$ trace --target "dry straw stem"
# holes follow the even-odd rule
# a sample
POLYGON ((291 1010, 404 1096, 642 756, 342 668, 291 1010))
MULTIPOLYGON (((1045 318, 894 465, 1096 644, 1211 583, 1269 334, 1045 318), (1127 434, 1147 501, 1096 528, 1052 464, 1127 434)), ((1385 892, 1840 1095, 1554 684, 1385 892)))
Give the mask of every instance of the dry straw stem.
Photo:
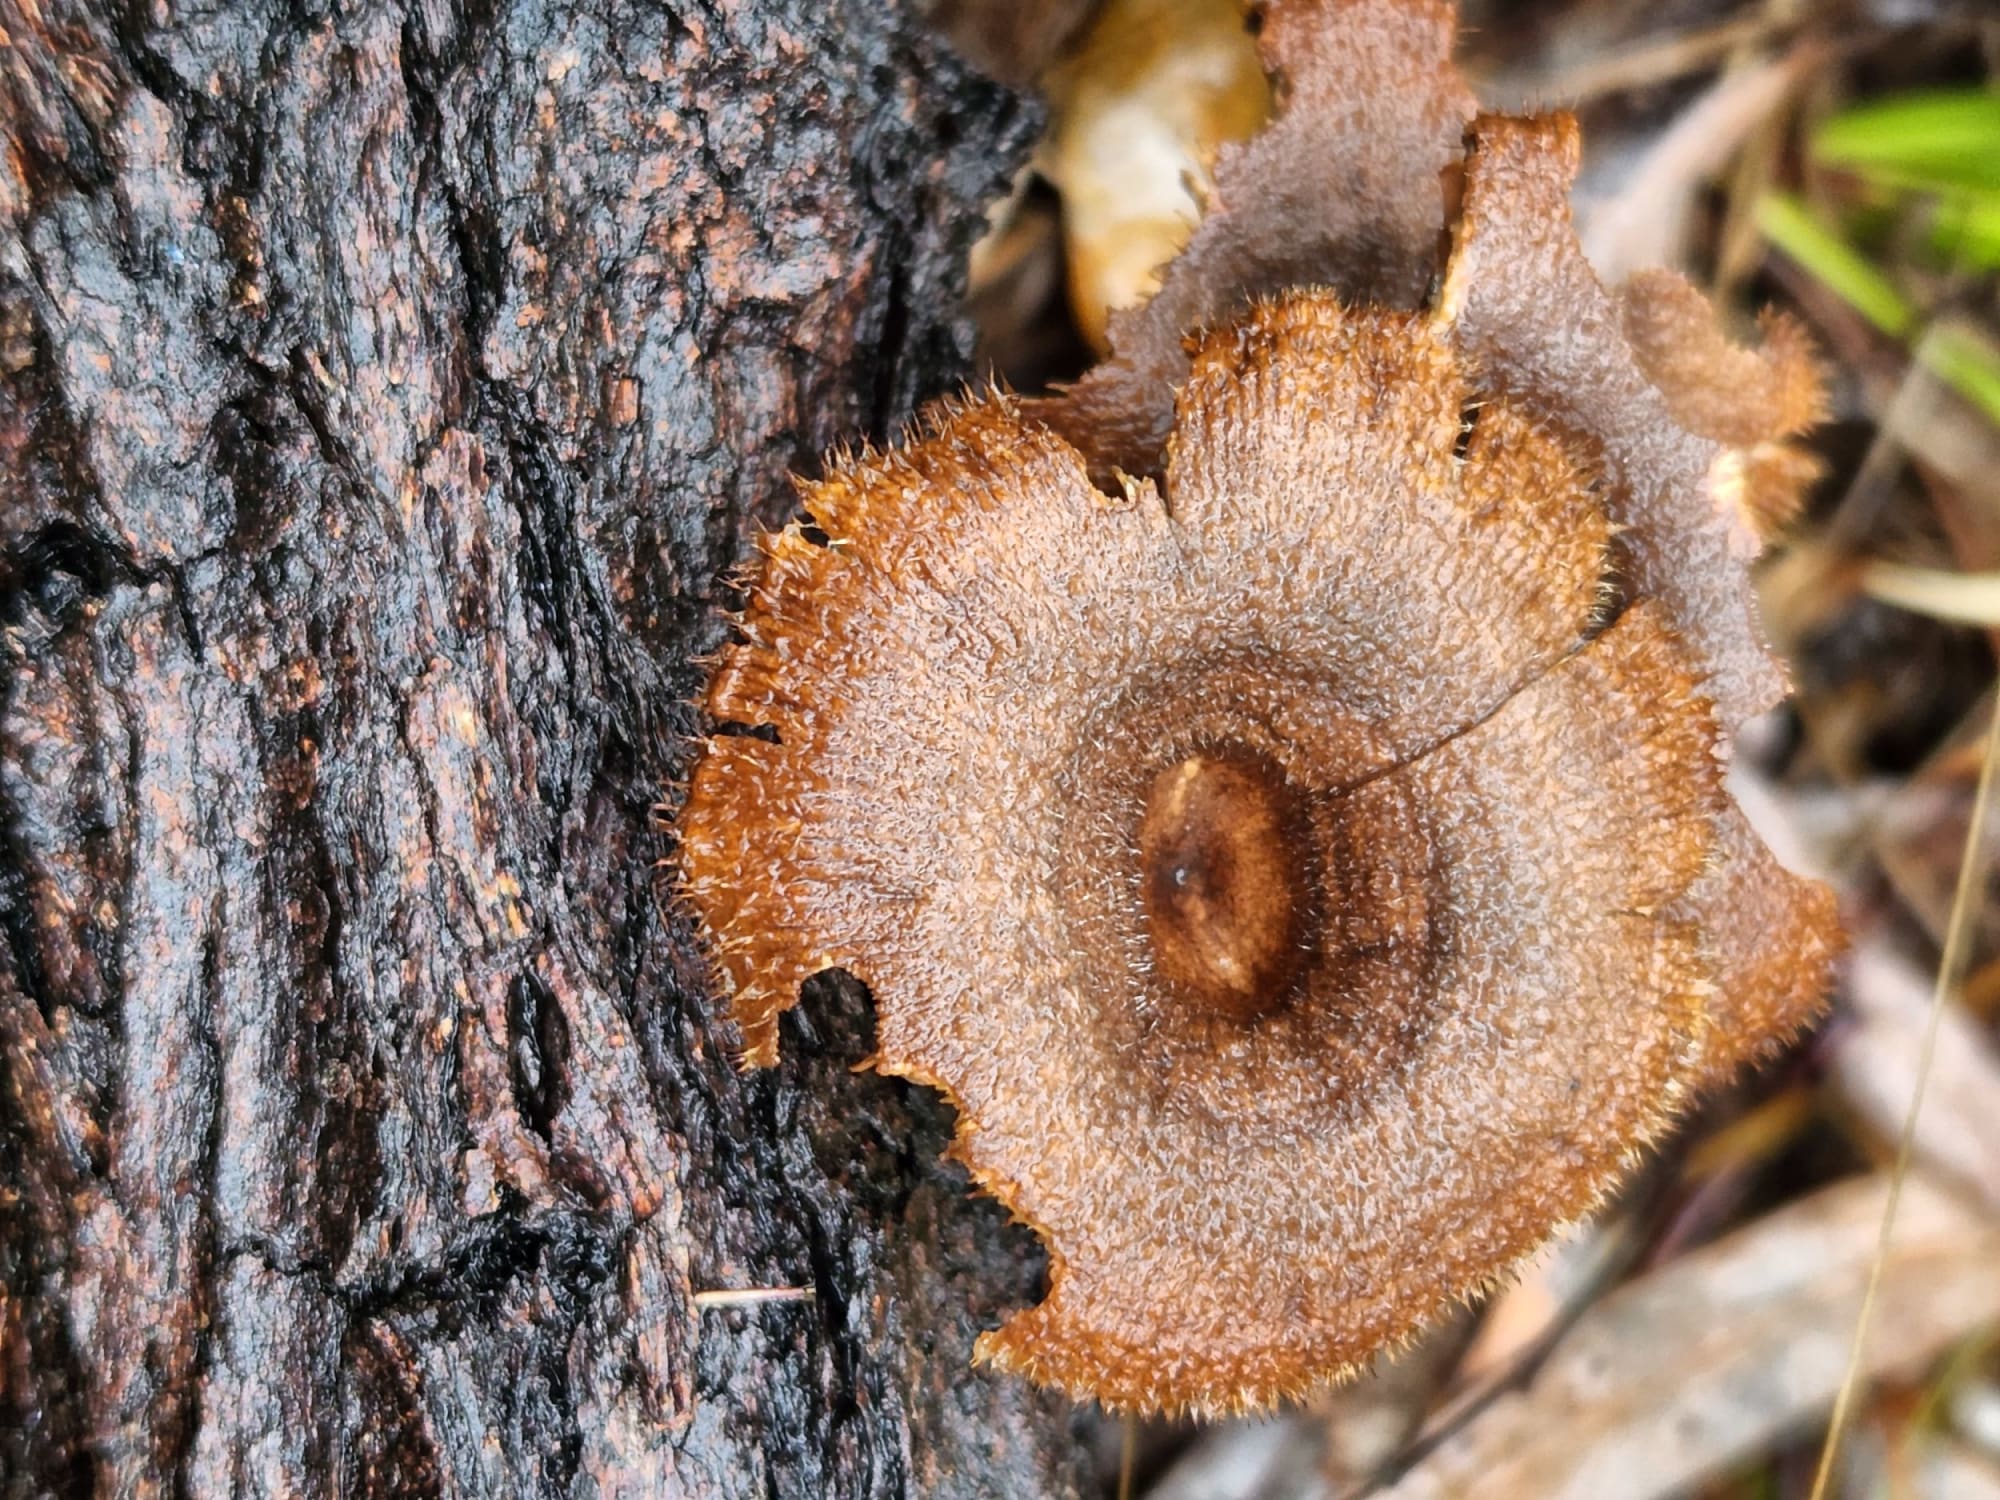
MULTIPOLYGON (((1877 938, 1857 945, 1844 991, 1854 1024, 1842 1036, 1833 1060, 1834 1079, 1842 1096, 1881 1141, 1895 1140, 1918 1089, 1926 1032, 1931 1022, 1934 980, 1877 938)), ((1978 1023, 1954 1004, 1937 1016, 1938 1042, 1924 1085, 1915 1141, 1916 1158, 1929 1171, 1973 1192, 2000 1214, 2000 1053, 1978 1023)))
POLYGON ((1946 621, 1991 628, 2000 627, 2000 572, 1962 573, 1879 561, 1868 564, 1861 575, 1861 588, 1872 597, 1946 621))
POLYGON ((1902 1192, 1919 1142, 1926 1086, 1933 1068, 1939 1036, 1950 999, 1962 984, 1972 941, 1974 920, 1985 885, 1984 830, 2000 765, 2000 697, 1991 709, 1991 720, 1936 982, 1915 1062, 1914 1073, 1879 1228, 1879 1249, 1854 1325, 1851 1350, 1813 1483, 1812 1500, 1820 1500, 1827 1495, 1844 1428, 1863 1376, 1902 1192))

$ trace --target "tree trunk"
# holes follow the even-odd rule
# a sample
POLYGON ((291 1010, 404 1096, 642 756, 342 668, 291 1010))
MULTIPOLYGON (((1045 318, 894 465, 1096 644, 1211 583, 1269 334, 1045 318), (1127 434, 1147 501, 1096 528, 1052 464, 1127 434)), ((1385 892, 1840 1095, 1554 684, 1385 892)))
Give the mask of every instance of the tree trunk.
POLYGON ((787 513, 787 476, 837 441, 882 436, 966 369, 956 304, 977 210, 1025 149, 1025 107, 956 66, 910 16, 878 1, 229 0, 224 5, 0 0, 0 624, 0 920, 0 1494, 37 1495, 1065 1495, 1088 1483, 1077 1419, 1062 1402, 969 1368, 973 1336, 1038 1291, 1034 1242, 938 1158, 950 1120, 933 1095, 851 1070, 873 1026, 858 988, 823 980, 789 1025, 785 1068, 741 1077, 659 863, 700 720, 692 707, 754 526, 787 513), (800 1288, 812 1298, 731 1305, 701 1291, 800 1288))

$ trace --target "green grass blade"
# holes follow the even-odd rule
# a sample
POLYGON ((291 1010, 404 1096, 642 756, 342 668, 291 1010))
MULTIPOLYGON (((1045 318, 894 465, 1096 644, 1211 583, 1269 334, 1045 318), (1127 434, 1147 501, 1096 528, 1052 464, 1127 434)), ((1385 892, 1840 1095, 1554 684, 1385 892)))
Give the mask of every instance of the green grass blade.
POLYGON ((1966 194, 1949 197, 1940 203, 1937 217, 1929 236, 1931 248, 1942 260, 1968 270, 2000 270, 2000 192, 1988 194, 1966 194))
MULTIPOLYGON (((1769 241, 1849 304, 1878 329, 1896 338, 1906 338, 1916 329, 1917 313, 1887 277, 1836 233, 1816 219, 1796 198, 1774 192, 1759 202, 1758 224, 1769 241)), ((2000 426, 2000 350, 1968 327, 1933 325, 1918 342, 1914 358, 2000 426)))
POLYGON ((1969 89, 1912 94, 1854 108, 1824 122, 1814 134, 1811 150, 1821 164, 1848 169, 1883 184, 1932 190, 2000 189, 2000 93, 1969 89))
POLYGON ((1970 328, 1959 326, 1935 326, 1919 346, 1918 356, 1923 364, 1981 410, 1991 422, 2000 427, 2000 351, 1970 328))
POLYGON ((1758 224, 1769 241, 1857 310, 1876 328, 1900 338, 1911 330, 1916 317, 1908 302, 1882 273, 1789 194, 1772 193, 1759 202, 1758 224))

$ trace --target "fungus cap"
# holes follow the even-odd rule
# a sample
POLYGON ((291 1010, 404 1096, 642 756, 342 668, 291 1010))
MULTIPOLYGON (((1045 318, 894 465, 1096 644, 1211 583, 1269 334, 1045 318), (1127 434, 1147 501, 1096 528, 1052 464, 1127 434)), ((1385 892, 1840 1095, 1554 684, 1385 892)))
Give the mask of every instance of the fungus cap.
POLYGON ((1084 456, 996 394, 943 413, 920 442, 846 463, 805 491, 808 518, 767 540, 768 566, 709 693, 713 716, 772 734, 717 736, 695 772, 680 822, 684 886, 705 919, 750 1062, 775 1058, 777 1017, 814 971, 845 966, 875 991, 879 1069, 942 1089, 960 1111, 954 1154, 1049 1245, 1050 1294, 980 1342, 983 1358, 1118 1408, 1215 1412, 1263 1406, 1344 1372, 1489 1281, 1601 1195, 1666 1118, 1702 1055, 1707 977, 1696 931, 1671 915, 1710 860, 1724 799, 1698 664, 1651 605, 1601 619, 1608 526, 1574 454, 1504 397, 1467 414, 1469 378, 1444 326, 1423 315, 1345 309, 1327 294, 1294 294, 1260 306, 1200 344, 1179 397, 1162 486, 1139 479, 1113 499, 1091 484, 1084 456))

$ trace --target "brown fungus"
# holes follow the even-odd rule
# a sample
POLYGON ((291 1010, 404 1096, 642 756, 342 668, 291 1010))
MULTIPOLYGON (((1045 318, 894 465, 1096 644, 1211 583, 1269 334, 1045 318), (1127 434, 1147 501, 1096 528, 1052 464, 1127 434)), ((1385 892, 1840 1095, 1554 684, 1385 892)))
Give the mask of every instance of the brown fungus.
POLYGON ((1774 863, 1721 785, 1729 733, 1784 686, 1758 634, 1744 570, 1775 504, 1747 490, 1750 451, 1778 452, 1813 400, 1804 350, 1782 330, 1756 355, 1730 348, 1679 291, 1614 299, 1584 266, 1566 215, 1575 134, 1566 121, 1478 120, 1448 63, 1449 17, 1421 0, 1271 4, 1262 37, 1287 113, 1217 167, 1215 205, 1151 303, 1116 320, 1113 359, 1066 397, 1027 403, 996 394, 940 410, 910 444, 843 462, 805 491, 805 519, 763 540, 763 568, 708 694, 715 720, 762 731, 713 736, 680 813, 681 871, 753 1064, 776 1059, 778 1017, 814 972, 844 966, 876 993, 879 1069, 943 1090, 960 1113, 954 1154, 1049 1247, 1049 1295, 981 1340, 982 1358, 1121 1409, 1214 1412, 1261 1407, 1348 1371, 1498 1276, 1604 1193, 1688 1094, 1796 1029, 1819 999, 1835 942, 1829 896, 1774 863), (1704 361, 1763 391, 1713 432, 1697 395, 1704 361), (1350 277, 1314 270, 1322 254, 1354 252, 1350 277))
POLYGON ((1594 635, 1609 528, 1572 453, 1503 397, 1461 431, 1470 384, 1439 324, 1301 294, 1263 306, 1202 344, 1181 392, 1163 487, 1136 480, 1116 502, 1092 485, 1080 454, 996 395, 947 413, 921 442, 844 465, 805 495, 823 546, 796 525, 769 541, 770 566, 711 690, 715 717, 776 732, 713 740, 681 817, 686 888, 708 922, 752 1062, 775 1057, 777 1017, 817 969, 846 966, 877 995, 879 1069, 942 1088, 961 1113, 956 1149, 977 1180, 1042 1233, 1054 1262, 1049 1298, 982 1342, 987 1359, 1118 1407, 1223 1410, 1264 1405, 1354 1365, 1501 1270, 1598 1197, 1665 1117, 1704 1047, 1706 981, 1696 932, 1671 916, 1709 860, 1722 792, 1696 664, 1650 605, 1594 635))

